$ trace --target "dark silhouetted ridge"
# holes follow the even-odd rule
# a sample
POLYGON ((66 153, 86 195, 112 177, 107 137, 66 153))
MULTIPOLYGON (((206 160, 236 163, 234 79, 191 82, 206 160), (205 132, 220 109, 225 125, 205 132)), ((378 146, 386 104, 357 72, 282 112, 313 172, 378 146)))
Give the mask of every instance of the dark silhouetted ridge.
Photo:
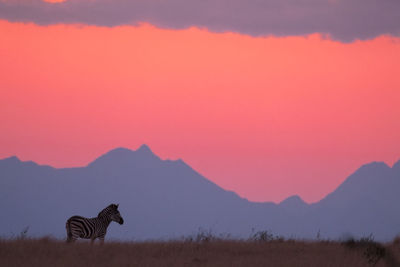
POLYGON ((154 155, 154 154, 148 145, 144 144, 140 146, 136 151, 142 153, 149 153, 154 155))
POLYGON ((21 161, 19 158, 15 156, 10 156, 12 157, 5 158, 1 160, 0 159, 0 163, 2 166, 13 167, 17 167, 22 166, 27 167, 36 166, 49 167, 51 166, 44 165, 40 165, 32 161, 21 161))
POLYGON ((154 154, 148 146, 144 144, 144 145, 140 146, 137 150, 132 150, 125 148, 121 148, 123 147, 113 149, 98 158, 92 162, 88 165, 89 167, 102 166, 110 166, 117 167, 119 166, 143 164, 146 165, 156 163, 161 161, 159 157, 154 154))
POLYGON ((21 160, 16 156, 10 156, 12 157, 8 157, 0 160, 0 161, 10 163, 17 162, 21 162, 21 160))
POLYGON ((365 164, 360 167, 356 172, 368 172, 368 173, 372 171, 376 172, 377 171, 386 171, 390 169, 390 168, 386 163, 382 162, 370 162, 372 163, 365 164))
POLYGON ((14 156, 10 156, 12 157, 5 158, 0 160, 0 167, 10 168, 14 168, 20 165, 21 163, 21 162, 18 157, 14 156))
POLYGON ((307 202, 306 204, 298 195, 294 195, 294 196, 289 197, 284 200, 281 202, 279 204, 280 207, 293 208, 299 207, 303 207, 307 206, 307 202))
POLYGON ((32 236, 52 235, 65 238, 65 217, 76 214, 86 216, 95 216, 99 210, 111 203, 120 203, 122 213, 126 222, 123 227, 110 227, 109 237, 136 240, 174 238, 195 233, 199 229, 209 229, 215 234, 228 233, 238 237, 248 237, 254 229, 268 230, 277 235, 294 236, 301 238, 315 238, 317 231, 325 238, 336 239, 348 232, 357 237, 367 236, 372 233, 377 240, 390 240, 399 233, 400 217, 400 170, 400 161, 395 163, 392 168, 382 162, 374 162, 362 166, 351 175, 335 190, 321 201, 309 205, 296 195, 288 198, 278 204, 270 203, 254 203, 240 197, 235 193, 223 189, 194 170, 182 160, 162 160, 146 145, 142 145, 138 149, 116 148, 109 151, 95 160, 86 167, 57 169, 39 165, 33 162, 20 161, 16 156, 0 160, 0 210, 12 216, 3 216, 0 221, 0 236, 12 233, 17 233, 29 225, 32 236))

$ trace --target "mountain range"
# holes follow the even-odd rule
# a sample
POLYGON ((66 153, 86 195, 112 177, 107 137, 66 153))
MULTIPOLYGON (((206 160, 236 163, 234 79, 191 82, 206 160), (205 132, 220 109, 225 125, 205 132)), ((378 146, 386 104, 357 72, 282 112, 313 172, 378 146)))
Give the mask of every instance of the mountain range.
POLYGON ((182 160, 163 160, 153 153, 148 146, 143 145, 135 151, 124 148, 113 149, 84 167, 72 168, 55 168, 48 166, 39 165, 31 161, 21 161, 15 156, 0 160, 0 207, 2 214, 0 221, 0 236, 7 237, 16 236, 29 226, 28 235, 34 237, 49 235, 58 238, 65 238, 65 222, 71 215, 81 215, 87 217, 95 217, 99 211, 111 203, 119 203, 121 213, 125 221, 124 225, 111 224, 106 239, 139 240, 179 238, 183 236, 194 235, 200 231, 210 231, 215 235, 228 234, 236 238, 247 238, 255 231, 268 230, 274 234, 292 238, 312 239, 317 237, 325 239, 336 239, 367 236, 373 234, 376 240, 389 241, 400 233, 400 165, 400 161, 391 167, 381 162, 374 162, 362 166, 351 175, 334 191, 318 202, 309 205, 297 196, 292 196, 278 204, 270 202, 258 203, 249 201, 230 191, 225 190, 195 171, 182 160))

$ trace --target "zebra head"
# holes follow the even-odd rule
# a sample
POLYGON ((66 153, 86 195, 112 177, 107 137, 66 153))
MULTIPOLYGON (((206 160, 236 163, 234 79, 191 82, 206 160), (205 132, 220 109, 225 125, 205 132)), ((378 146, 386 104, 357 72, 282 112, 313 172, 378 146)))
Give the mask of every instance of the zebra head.
POLYGON ((107 216, 108 217, 113 221, 114 221, 122 225, 124 222, 124 221, 118 210, 118 208, 119 204, 111 204, 106 208, 101 211, 98 216, 99 217, 107 216))

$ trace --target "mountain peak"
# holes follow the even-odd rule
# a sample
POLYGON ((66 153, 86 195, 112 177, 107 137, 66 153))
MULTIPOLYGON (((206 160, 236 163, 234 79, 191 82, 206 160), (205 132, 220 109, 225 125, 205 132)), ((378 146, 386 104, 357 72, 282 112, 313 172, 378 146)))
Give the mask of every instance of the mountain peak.
POLYGON ((375 175, 379 176, 382 172, 386 172, 390 171, 391 168, 385 163, 383 162, 379 162, 375 161, 370 163, 362 165, 358 170, 356 170, 354 174, 349 177, 350 178, 354 176, 366 176, 364 175, 370 176, 375 174, 375 175))
POLYGON ((305 206, 308 205, 302 200, 300 196, 296 195, 294 195, 287 198, 278 204, 281 206, 285 207, 289 207, 294 208, 296 207, 305 206))
POLYGON ((145 153, 149 152, 153 154, 153 153, 149 146, 145 144, 143 144, 135 151, 140 152, 147 152, 145 153))
POLYGON ((15 162, 21 162, 21 160, 16 156, 12 156, 8 157, 1 160, 9 161, 12 162, 10 161, 15 162))
POLYGON ((98 166, 105 165, 128 165, 133 164, 136 162, 144 163, 145 162, 149 162, 154 160, 159 161, 159 157, 155 155, 147 145, 143 144, 136 150, 132 150, 127 148, 119 147, 111 150, 103 155, 99 157, 91 163, 90 162, 89 166, 100 165, 98 166))
POLYGON ((4 163, 6 165, 12 164, 16 164, 21 163, 21 161, 18 157, 14 156, 10 156, 12 157, 3 158, 5 159, 0 159, 0 162, 4 163))

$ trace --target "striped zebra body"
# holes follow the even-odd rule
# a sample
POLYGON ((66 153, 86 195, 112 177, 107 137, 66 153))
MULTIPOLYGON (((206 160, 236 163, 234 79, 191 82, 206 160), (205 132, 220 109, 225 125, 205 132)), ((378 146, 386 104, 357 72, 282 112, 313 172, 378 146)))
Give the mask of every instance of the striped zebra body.
POLYGON ((97 238, 103 242, 107 231, 107 229, 111 222, 112 221, 118 222, 119 224, 123 224, 123 219, 120 214, 118 210, 118 205, 111 204, 100 212, 98 216, 94 218, 87 218, 80 216, 73 216, 67 220, 66 224, 67 238, 67 242, 72 242, 79 238, 87 239, 91 239, 93 243, 93 241, 97 238))

